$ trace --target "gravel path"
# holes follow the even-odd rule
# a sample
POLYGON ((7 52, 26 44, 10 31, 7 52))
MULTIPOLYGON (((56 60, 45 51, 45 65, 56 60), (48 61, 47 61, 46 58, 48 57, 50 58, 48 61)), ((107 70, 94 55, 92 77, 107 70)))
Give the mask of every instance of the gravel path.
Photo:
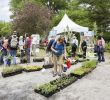
MULTIPOLYGON (((98 64, 98 66, 93 72, 71 85, 59 92, 55 94, 52 97, 48 98, 44 98, 46 97, 39 95, 41 94, 34 93, 33 89, 32 85, 33 87, 37 82, 37 85, 43 84, 48 82, 51 80, 55 80, 53 79, 58 78, 58 76, 56 77, 52 77, 51 70, 52 69, 46 69, 46 71, 44 72, 40 71, 36 72, 24 73, 10 77, 4 78, 3 79, 0 75, 0 100, 110 100, 109 97, 110 99, 110 61, 107 60, 106 62, 98 64)), ((71 69, 77 68, 77 67, 81 66, 81 63, 80 63, 76 65, 71 67, 71 69)), ((71 72, 70 71, 69 69, 67 73, 71 72)), ((40 65, 41 65, 41 63, 37 64, 40 65)))

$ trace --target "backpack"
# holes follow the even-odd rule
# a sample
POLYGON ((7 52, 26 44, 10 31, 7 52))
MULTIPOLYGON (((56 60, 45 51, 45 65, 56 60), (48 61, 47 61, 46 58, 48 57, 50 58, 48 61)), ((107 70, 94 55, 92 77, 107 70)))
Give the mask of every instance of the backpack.
POLYGON ((13 35, 11 40, 10 45, 12 48, 16 48, 18 43, 17 36, 15 35, 13 35))
POLYGON ((73 43, 73 46, 76 50, 77 46, 76 43, 73 43))
POLYGON ((56 55, 59 56, 63 54, 64 52, 64 43, 63 43, 59 45, 58 45, 56 41, 53 43, 53 48, 59 52, 52 52, 56 55))
POLYGON ((47 46, 47 50, 46 48, 47 53, 49 51, 51 51, 51 47, 55 40, 53 39, 51 40, 50 41, 48 45, 47 46))

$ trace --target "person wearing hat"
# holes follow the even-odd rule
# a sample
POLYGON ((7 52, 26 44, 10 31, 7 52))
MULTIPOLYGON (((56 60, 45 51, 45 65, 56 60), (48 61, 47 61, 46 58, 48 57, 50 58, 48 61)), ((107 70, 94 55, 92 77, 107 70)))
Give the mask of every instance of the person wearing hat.
POLYGON ((72 48, 71 52, 72 50, 72 56, 75 57, 77 48, 78 46, 78 41, 76 37, 77 36, 74 36, 71 43, 72 48))

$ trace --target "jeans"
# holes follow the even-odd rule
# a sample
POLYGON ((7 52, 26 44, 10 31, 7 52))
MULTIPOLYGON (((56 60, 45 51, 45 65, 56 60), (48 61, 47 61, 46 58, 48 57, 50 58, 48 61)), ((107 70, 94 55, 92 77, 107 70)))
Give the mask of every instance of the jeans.
POLYGON ((28 63, 30 63, 30 48, 27 48, 26 50, 27 62, 28 63))
POLYGON ((17 50, 10 50, 10 55, 11 55, 13 60, 13 64, 16 64, 16 60, 17 50))
POLYGON ((98 57, 98 61, 101 62, 101 61, 105 61, 104 54, 104 52, 99 52, 97 53, 98 57))

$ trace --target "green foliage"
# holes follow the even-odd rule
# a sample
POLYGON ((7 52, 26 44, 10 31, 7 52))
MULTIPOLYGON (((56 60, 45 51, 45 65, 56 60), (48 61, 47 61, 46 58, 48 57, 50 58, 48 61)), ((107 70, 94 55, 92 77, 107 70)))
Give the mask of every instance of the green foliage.
POLYGON ((0 21, 0 35, 3 36, 9 35, 11 32, 11 24, 8 22, 4 22, 0 21))
POLYGON ((36 66, 28 66, 24 67, 24 70, 29 71, 38 71, 42 69, 42 67, 36 66))
POLYGON ((93 60, 91 61, 87 61, 82 64, 82 67, 76 69, 72 71, 71 70, 71 74, 80 75, 78 76, 83 75, 91 71, 92 71, 95 67, 96 69, 97 61, 93 60))
POLYGON ((87 61, 82 64, 82 67, 87 68, 95 68, 97 64, 97 61, 95 60, 91 60, 93 61, 87 61))
POLYGON ((105 44, 105 48, 109 53, 110 51, 110 42, 109 42, 105 44))
POLYGON ((79 75, 83 75, 85 73, 82 67, 77 69, 75 69, 72 73, 71 71, 71 75, 73 73, 79 75))
POLYGON ((69 3, 68 4, 68 8, 64 10, 62 10, 58 13, 60 14, 57 14, 57 15, 53 17, 51 25, 52 25, 52 27, 57 25, 64 15, 66 12, 67 14, 72 20, 78 24, 83 26, 88 27, 91 29, 93 29, 93 20, 92 22, 89 18, 88 12, 89 14, 88 10, 87 10, 83 7, 79 6, 79 4, 77 0, 75 0, 69 3))
POLYGON ((73 76, 63 76, 65 77, 61 77, 46 84, 39 86, 40 87, 36 86, 34 89, 38 91, 40 91, 38 92, 44 95, 51 95, 56 92, 56 91, 61 89, 65 87, 66 86, 67 86, 77 80, 77 78, 73 76))
POLYGON ((110 32, 104 32, 103 35, 104 40, 108 42, 110 42, 110 32))
POLYGON ((49 95, 51 93, 55 92, 57 89, 57 85, 53 85, 49 83, 48 83, 46 84, 45 84, 39 87, 39 89, 43 95, 44 94, 49 95))
POLYGON ((8 74, 19 71, 23 70, 24 69, 20 66, 12 66, 14 67, 9 67, 3 68, 2 74, 3 73, 4 74, 8 74))
POLYGON ((110 0, 79 0, 80 4, 82 4, 86 6, 86 8, 89 12, 89 18, 95 22, 97 23, 98 27, 98 31, 104 31, 105 32, 107 27, 109 26, 110 18, 110 9, 109 11, 110 5, 110 0))

